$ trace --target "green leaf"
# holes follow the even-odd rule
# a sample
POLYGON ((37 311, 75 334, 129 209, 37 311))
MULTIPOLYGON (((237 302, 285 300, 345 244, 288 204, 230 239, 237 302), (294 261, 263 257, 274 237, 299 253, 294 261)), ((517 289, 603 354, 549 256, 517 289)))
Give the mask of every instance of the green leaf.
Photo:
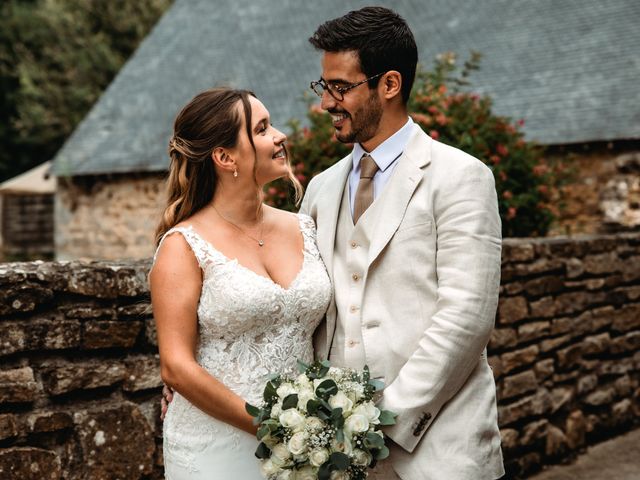
POLYGON ((277 401, 278 396, 277 395, 277 388, 272 381, 270 381, 266 384, 263 395, 264 400, 268 403, 271 403, 277 401))
POLYGON ((305 363, 300 360, 297 360, 297 365, 299 373, 304 373, 309 369, 309 365, 305 363))
POLYGON ((388 447, 384 446, 380 449, 375 451, 374 452, 373 454, 376 460, 381 460, 386 459, 389 455, 389 451, 388 447))
POLYGON ((379 419, 380 421, 380 425, 385 426, 392 425, 396 424, 396 420, 397 414, 391 411, 387 410, 382 410, 380 413, 379 419))
POLYGON ((344 425, 344 421, 343 412, 342 408, 336 408, 331 411, 330 420, 332 425, 337 429, 341 429, 344 425))
POLYGON ((270 456, 271 452, 270 450, 265 443, 261 442, 260 443, 255 452, 255 456, 260 459, 268 459, 270 456))
POLYGON ((327 379, 320 383, 316 389, 315 392, 318 397, 325 400, 329 400, 329 397, 337 393, 338 389, 337 385, 333 379, 327 379))
POLYGON ((384 389, 384 382, 381 381, 376 379, 370 379, 368 382, 369 385, 374 386, 372 387, 376 390, 374 391, 380 391, 384 389))
POLYGON ((268 425, 262 424, 258 430, 256 436, 258 440, 262 440, 263 438, 271 433, 271 431, 268 425))
POLYGON ((282 405, 282 409, 283 411, 288 409, 295 408, 297 407, 298 403, 298 395, 296 394, 288 394, 284 399, 282 405))
POLYGON ((384 447, 384 439, 379 435, 373 432, 368 432, 364 439, 364 445, 369 449, 379 449, 384 447))
POLYGON ((341 428, 338 428, 336 432, 336 440, 339 442, 344 442, 345 437, 344 432, 345 431, 341 428))
POLYGON ((307 411, 310 415, 316 415, 316 414, 321 407, 322 405, 321 401, 314 399, 310 399, 307 403, 306 407, 307 411))
POLYGON ((346 470, 349 466, 350 462, 349 456, 341 452, 335 452, 330 455, 329 461, 338 469, 342 471, 346 470))
POLYGON ((321 465, 318 471, 318 480, 330 480, 331 472, 336 469, 335 468, 329 459, 328 461, 321 465))
POLYGON ((260 415, 261 409, 252 405, 248 403, 245 403, 245 409, 249 415, 253 417, 257 417, 260 415))

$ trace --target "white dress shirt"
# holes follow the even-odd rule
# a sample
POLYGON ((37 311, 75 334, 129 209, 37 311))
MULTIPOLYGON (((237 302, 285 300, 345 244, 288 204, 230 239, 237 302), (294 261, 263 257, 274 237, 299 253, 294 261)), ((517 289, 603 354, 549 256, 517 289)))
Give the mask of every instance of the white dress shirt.
POLYGON ((353 164, 349 179, 349 189, 351 213, 353 215, 356 193, 360 179, 360 161, 363 154, 368 153, 373 158, 379 169, 374 176, 374 200, 379 196, 392 174, 398 159, 405 149, 413 130, 414 121, 409 117, 405 125, 371 152, 366 152, 362 146, 358 143, 355 144, 352 152, 352 160, 353 164))

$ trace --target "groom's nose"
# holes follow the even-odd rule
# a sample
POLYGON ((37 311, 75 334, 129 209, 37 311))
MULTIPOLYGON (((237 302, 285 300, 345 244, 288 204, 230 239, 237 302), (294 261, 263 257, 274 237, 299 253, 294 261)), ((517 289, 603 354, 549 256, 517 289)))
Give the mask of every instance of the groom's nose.
POLYGON ((324 110, 329 110, 333 108, 337 105, 337 102, 333 96, 326 90, 324 90, 321 99, 321 108, 324 110))

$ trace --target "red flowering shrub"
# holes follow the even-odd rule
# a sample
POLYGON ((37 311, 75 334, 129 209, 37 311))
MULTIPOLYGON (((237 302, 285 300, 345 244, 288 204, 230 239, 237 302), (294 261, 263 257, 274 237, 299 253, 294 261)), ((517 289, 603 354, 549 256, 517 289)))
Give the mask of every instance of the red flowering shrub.
MULTIPOLYGON (((558 187, 567 179, 562 165, 546 163, 541 148, 525 140, 521 129, 523 121, 513 122, 509 118, 493 115, 491 98, 463 91, 471 71, 478 68, 479 54, 473 54, 458 74, 454 54, 439 55, 433 71, 418 73, 409 104, 410 115, 432 138, 456 147, 482 160, 494 173, 504 236, 518 237, 527 236, 544 236, 559 210, 552 203, 558 196, 558 187)), ((292 130, 288 145, 294 161, 294 171, 304 186, 313 175, 325 169, 350 152, 352 145, 343 145, 334 138, 330 117, 316 106, 311 106, 308 115, 310 127, 301 127, 297 121, 289 122, 292 130)), ((268 198, 271 203, 283 208, 295 210, 286 187, 279 183, 269 189, 268 198)))

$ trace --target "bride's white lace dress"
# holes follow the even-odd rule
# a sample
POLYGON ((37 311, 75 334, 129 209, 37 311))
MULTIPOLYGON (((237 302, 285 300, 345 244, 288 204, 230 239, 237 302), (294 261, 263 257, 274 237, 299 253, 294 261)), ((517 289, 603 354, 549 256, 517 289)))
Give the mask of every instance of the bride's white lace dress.
MULTIPOLYGON (((266 374, 277 372, 296 373, 296 359, 311 361, 313 357, 312 334, 325 313, 331 294, 331 285, 316 245, 314 221, 306 215, 298 215, 304 242, 304 258, 301 270, 287 289, 226 257, 205 240, 191 227, 172 228, 165 236, 178 232, 182 234, 192 249, 203 272, 203 285, 198 307, 199 339, 197 350, 197 360, 209 373, 247 401, 255 405, 260 405, 266 374)), ((254 453, 258 443, 256 437, 207 415, 176 392, 165 417, 163 431, 165 475, 168 480, 205 480, 220 479, 249 480, 262 478, 254 453)))

